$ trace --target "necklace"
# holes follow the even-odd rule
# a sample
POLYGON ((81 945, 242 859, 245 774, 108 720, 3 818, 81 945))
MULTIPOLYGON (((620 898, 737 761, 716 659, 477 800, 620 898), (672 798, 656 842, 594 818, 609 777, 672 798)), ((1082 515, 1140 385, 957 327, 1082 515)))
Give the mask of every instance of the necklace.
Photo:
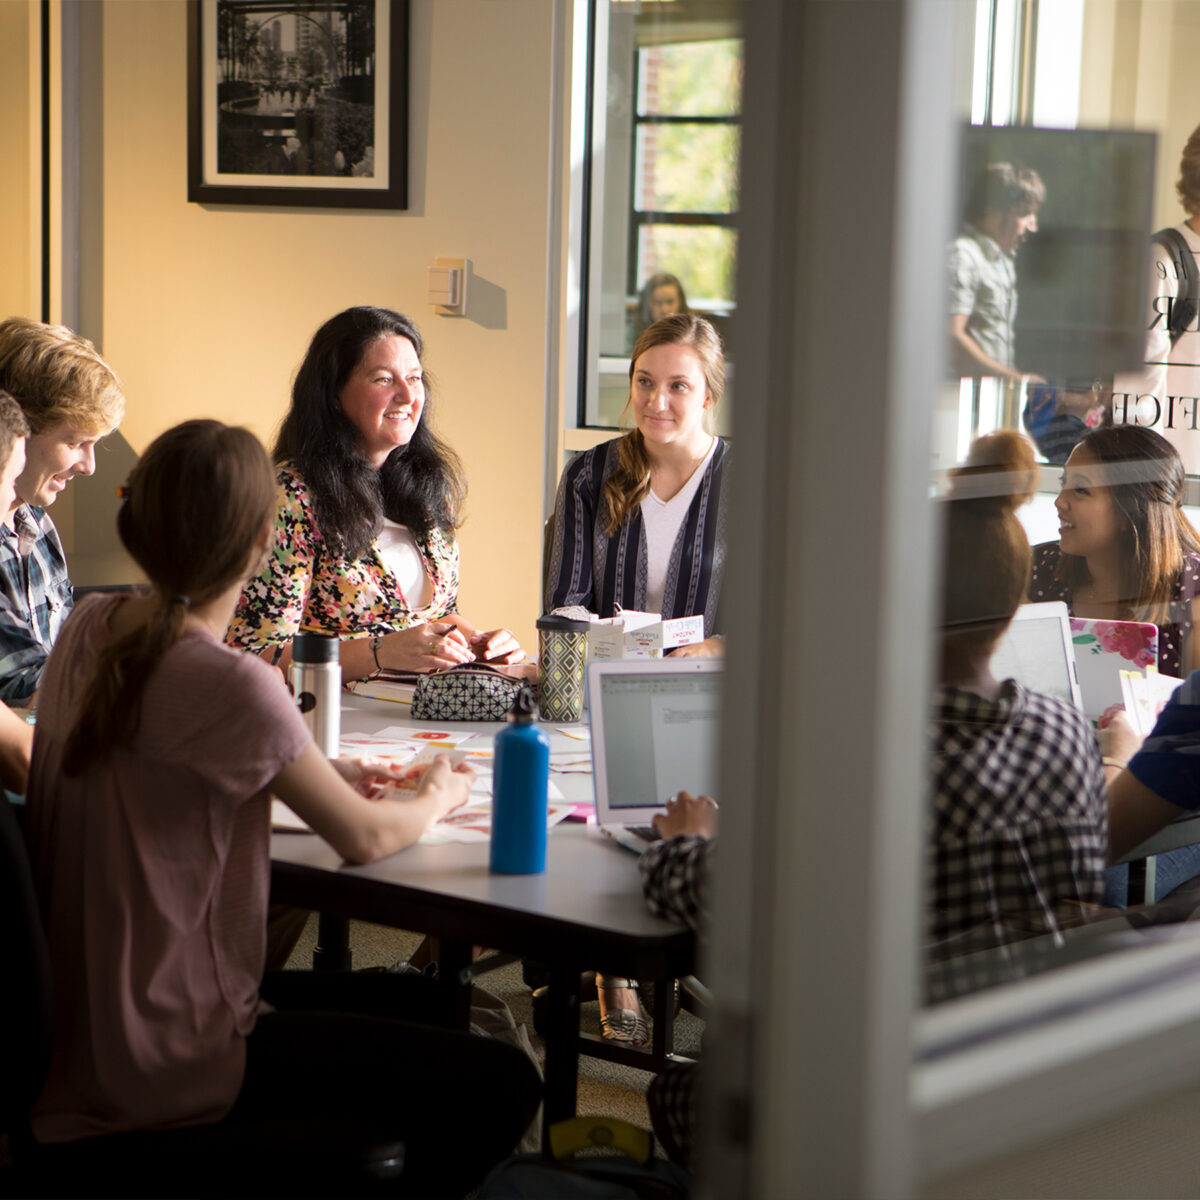
POLYGON ((1131 613, 1133 605, 1132 601, 1125 597, 1102 598, 1098 593, 1094 583, 1088 582, 1076 590, 1074 600, 1076 609, 1080 606, 1101 607, 1117 612, 1131 613))
POLYGON ((668 501, 687 485, 703 462, 707 459, 714 448, 717 438, 711 434, 709 444, 701 454, 690 458, 685 473, 676 474, 665 464, 651 468, 651 491, 659 500, 668 501), (661 481, 665 472, 669 472, 671 481, 674 485, 670 490, 670 495, 664 498, 661 494, 662 490, 654 487, 656 477, 661 481))

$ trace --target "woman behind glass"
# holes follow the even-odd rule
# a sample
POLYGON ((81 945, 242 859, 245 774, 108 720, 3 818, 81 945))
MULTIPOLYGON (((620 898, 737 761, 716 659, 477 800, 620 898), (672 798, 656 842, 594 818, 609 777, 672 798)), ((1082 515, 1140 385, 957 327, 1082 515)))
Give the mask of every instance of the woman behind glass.
MULTIPOLYGON (((1159 626, 1158 670, 1176 678, 1200 667, 1200 645, 1192 633, 1200 610, 1200 538, 1182 510, 1184 470, 1178 451, 1158 432, 1130 424, 1095 430, 1080 441, 1067 460, 1056 506, 1060 520, 1060 541, 1036 546, 1029 596, 1032 601, 1065 600, 1072 616, 1092 619, 1149 621, 1159 626)), ((1161 899, 1200 872, 1200 846, 1186 846, 1158 855, 1154 899, 1161 899)), ((1103 903, 1123 906, 1128 898, 1128 865, 1118 865, 1107 871, 1103 903)))
POLYGON ((1029 594, 1030 601, 1066 601, 1072 616, 1092 619, 1152 622, 1160 628, 1158 666, 1160 672, 1177 677, 1200 666, 1200 648, 1192 634, 1200 609, 1200 538, 1182 510, 1184 470, 1179 454, 1160 434, 1142 427, 1121 425, 1096 430, 1083 437, 1067 459, 1056 505, 1060 521, 1060 541, 1036 545, 1029 594))
POLYGON ((666 316, 690 313, 683 287, 679 279, 675 275, 663 272, 655 274, 648 279, 639 295, 639 329, 643 329, 666 316))
MULTIPOLYGON (((1014 930, 1056 932, 1064 915, 1100 898, 1107 837, 1103 771, 1094 735, 1087 718, 1072 705, 992 675, 992 657, 1026 591, 1031 549, 1015 510, 1034 493, 1037 469, 1030 444, 1010 430, 976 440, 965 466, 953 472, 953 489, 940 508, 945 529, 938 678, 930 726, 932 794, 928 851, 928 933, 931 958, 1012 939, 1014 930)), ((930 995, 939 996, 947 983, 931 976, 930 995)))
POLYGON ((431 670, 477 659, 500 664, 524 657, 515 637, 505 629, 480 632, 456 611, 460 558, 455 535, 465 487, 458 458, 432 431, 421 335, 408 317, 384 308, 358 307, 340 312, 317 331, 294 381, 291 404, 272 453, 278 467, 279 503, 274 546, 264 571, 247 584, 230 630, 230 641, 288 666, 293 635, 302 630, 340 636, 343 678, 364 678, 381 669, 431 670))

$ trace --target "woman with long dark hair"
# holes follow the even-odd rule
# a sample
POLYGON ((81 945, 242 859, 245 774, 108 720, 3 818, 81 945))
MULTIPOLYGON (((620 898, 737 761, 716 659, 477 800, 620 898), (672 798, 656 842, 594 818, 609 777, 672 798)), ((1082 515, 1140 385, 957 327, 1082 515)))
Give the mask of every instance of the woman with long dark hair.
POLYGON ((499 1044, 389 1018, 433 1018, 417 978, 280 972, 264 979, 271 797, 278 796, 351 863, 366 863, 402 849, 466 799, 473 772, 437 760, 412 794, 397 799, 381 789, 397 772, 366 760, 328 760, 319 752, 286 688, 267 664, 222 644, 243 584, 269 553, 276 486, 268 456, 251 433, 212 421, 190 421, 153 441, 132 473, 118 521, 121 540, 150 582, 145 594, 90 596, 79 604, 56 644, 43 679, 28 802, 30 844, 55 977, 54 1042, 50 1069, 30 1122, 38 1142, 57 1143, 111 1133, 205 1124, 346 1121, 406 1142, 405 1195, 461 1194, 515 1144, 537 1101, 537 1079, 525 1057, 499 1044))
MULTIPOLYGON (((1194 630, 1200 615, 1200 538, 1183 510, 1184 467, 1178 451, 1160 434, 1143 426, 1117 425, 1094 430, 1079 441, 1064 465, 1061 491, 1056 503, 1060 521, 1060 540, 1036 546, 1029 595, 1031 601, 1066 601, 1072 617, 1151 622, 1159 627, 1158 671, 1180 678, 1200 666, 1200 642, 1194 630)), ((1158 855, 1154 899, 1161 899, 1200 871, 1200 847, 1186 846, 1158 855)), ((1123 906, 1128 898, 1127 865, 1108 869, 1103 903, 1123 906)), ((1104 759, 1110 772, 1127 759, 1123 753, 1104 759)))
POLYGON ((499 664, 518 661, 524 653, 507 630, 479 631, 456 611, 460 559, 455 535, 466 487, 457 455, 436 436, 431 423, 432 400, 422 360, 424 342, 410 318, 390 310, 364 306, 345 310, 326 322, 315 334, 293 384, 292 403, 275 443, 279 500, 274 546, 262 572, 248 583, 231 627, 230 641, 287 667, 292 637, 301 630, 340 636, 343 678, 363 678, 383 668, 429 670, 477 659, 499 664))
POLYGON ((1200 666, 1200 648, 1192 632, 1200 611, 1200 538, 1182 509, 1184 470, 1178 451, 1161 435, 1142 426, 1118 425, 1094 430, 1081 439, 1065 463, 1061 491, 1056 503, 1060 521, 1060 540, 1035 546, 1029 597, 1033 602, 1065 600, 1073 617, 1150 622, 1160 627, 1158 665, 1162 673, 1178 677, 1200 666))

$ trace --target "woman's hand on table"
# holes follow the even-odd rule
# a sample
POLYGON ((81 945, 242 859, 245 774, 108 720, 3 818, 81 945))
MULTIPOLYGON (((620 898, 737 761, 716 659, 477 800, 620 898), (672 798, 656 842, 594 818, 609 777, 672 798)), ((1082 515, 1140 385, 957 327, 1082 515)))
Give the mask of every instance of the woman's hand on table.
POLYGON ((452 768, 447 755, 438 755, 425 772, 417 792, 417 798, 431 801, 434 808, 434 822, 441 819, 467 802, 471 785, 476 777, 476 773, 470 765, 464 762, 452 768))
POLYGON ((724 639, 719 636, 705 638, 702 642, 676 647, 666 653, 668 657, 719 657, 725 654, 724 639))
POLYGON ((366 757, 341 757, 330 760, 336 771, 360 794, 370 799, 376 798, 390 785, 401 781, 404 777, 404 768, 382 758, 366 757))
POLYGON ((707 795, 695 796, 684 790, 667 800, 666 812, 655 816, 652 823, 664 839, 689 833, 709 839, 716 836, 718 827, 718 804, 707 795))
POLYGON ((468 640, 477 660, 495 665, 515 664, 524 660, 526 656, 514 635, 505 628, 478 633, 468 640))
POLYGON ((446 614, 444 620, 455 625, 470 647, 474 660, 495 665, 506 665, 522 662, 526 656, 514 635, 507 629, 480 631, 459 613, 446 614))
POLYGON ((430 621, 405 630, 390 633, 384 637, 379 658, 383 666, 396 670, 425 671, 438 670, 474 660, 474 655, 466 637, 455 623, 448 621, 430 621))
POLYGON ((1105 765, 1116 765, 1125 766, 1141 746, 1143 739, 1137 732, 1127 713, 1122 709, 1113 713, 1106 723, 1096 731, 1102 757, 1108 761, 1105 765))

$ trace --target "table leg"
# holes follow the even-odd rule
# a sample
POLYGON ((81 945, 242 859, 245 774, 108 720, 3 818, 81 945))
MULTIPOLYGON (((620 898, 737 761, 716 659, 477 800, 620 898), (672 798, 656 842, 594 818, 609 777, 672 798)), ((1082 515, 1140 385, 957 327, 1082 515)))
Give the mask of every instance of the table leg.
POLYGON ((652 1038, 651 1047, 655 1069, 661 1070, 667 1056, 673 1052, 673 1031, 675 1012, 675 982, 671 980, 660 980, 655 983, 652 1011, 652 1038))
POLYGON ((470 1021, 470 985, 463 985, 459 978, 459 972, 471 964, 473 944, 442 937, 440 941, 438 964, 438 981, 442 996, 442 1002, 449 1017, 451 1028, 467 1031, 470 1021))
POLYGON ((551 966, 548 988, 548 1009, 545 1033, 545 1091, 543 1113, 543 1141, 548 1144, 548 1129, 555 1122, 575 1115, 577 1096, 580 972, 578 964, 551 966))
POLYGON ((349 920, 343 917, 325 913, 318 913, 318 934, 313 953, 313 969, 323 971, 350 971, 352 964, 352 953, 349 946, 349 920))

